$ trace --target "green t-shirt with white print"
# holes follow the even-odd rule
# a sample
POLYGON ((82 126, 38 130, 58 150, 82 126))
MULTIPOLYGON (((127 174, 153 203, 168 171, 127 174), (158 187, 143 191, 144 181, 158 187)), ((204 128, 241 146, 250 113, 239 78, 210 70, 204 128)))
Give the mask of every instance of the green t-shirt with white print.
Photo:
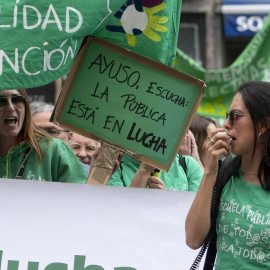
MULTIPOLYGON (((68 145, 59 139, 53 138, 48 148, 48 141, 45 139, 41 139, 39 143, 45 153, 41 163, 39 163, 38 157, 34 150, 30 152, 25 165, 22 177, 22 179, 27 180, 50 181, 77 183, 85 183, 87 179, 87 176, 80 162, 68 145)), ((13 179, 15 178, 24 158, 24 153, 31 147, 25 142, 23 142, 14 147, 4 156, 0 156, 0 178, 6 178, 13 179)))
MULTIPOLYGON (((198 162, 192 157, 188 156, 184 156, 186 165, 186 174, 179 162, 179 155, 177 155, 172 163, 168 172, 160 171, 160 179, 164 182, 166 190, 191 191, 197 191, 203 176, 203 172, 198 162)), ((112 176, 107 185, 114 186, 120 186, 129 187, 132 180, 140 165, 140 163, 138 163, 128 155, 125 153, 121 164, 116 172, 112 176)))
POLYGON ((261 185, 253 185, 246 182, 240 172, 240 177, 232 177, 223 190, 219 206, 219 210, 217 224, 217 248, 216 269, 221 270, 230 270, 234 269, 241 270, 270 269, 270 192, 263 190, 261 185))

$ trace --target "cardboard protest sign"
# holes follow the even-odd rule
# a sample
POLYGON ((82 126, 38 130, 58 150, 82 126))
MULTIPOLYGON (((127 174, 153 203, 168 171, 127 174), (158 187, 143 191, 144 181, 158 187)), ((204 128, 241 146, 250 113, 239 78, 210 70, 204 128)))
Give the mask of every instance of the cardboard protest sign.
POLYGON ((172 66, 174 61, 180 21, 181 6, 182 0, 95 0, 71 0, 67 1, 51 0, 44 0, 40 1, 32 0, 25 1, 19 0, 0 1, 0 34, 1 38, 0 51, 0 89, 32 88, 48 84, 64 75, 69 71, 78 52, 84 37, 91 35, 98 36, 135 51, 166 64, 172 66))
POLYGON ((125 49, 114 44, 98 38, 90 37, 80 52, 71 70, 60 96, 55 110, 54 121, 67 128, 79 133, 108 143, 116 146, 139 159, 165 171, 168 170, 178 150, 201 100, 205 86, 204 82, 165 65, 125 49))

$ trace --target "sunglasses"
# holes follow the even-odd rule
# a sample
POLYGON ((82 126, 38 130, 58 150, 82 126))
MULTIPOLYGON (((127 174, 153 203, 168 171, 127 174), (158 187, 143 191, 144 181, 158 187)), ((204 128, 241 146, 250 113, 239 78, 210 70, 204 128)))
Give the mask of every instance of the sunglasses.
POLYGON ((226 112, 226 119, 228 119, 229 117, 229 122, 231 126, 234 125, 235 121, 239 118, 237 117, 246 116, 251 116, 248 114, 242 114, 232 111, 228 112, 226 112))
POLYGON ((18 95, 14 96, 7 96, 9 97, 0 96, 0 110, 2 109, 6 106, 8 106, 8 99, 10 99, 12 104, 14 104, 12 105, 19 108, 23 108, 25 104, 25 97, 21 95, 18 95))

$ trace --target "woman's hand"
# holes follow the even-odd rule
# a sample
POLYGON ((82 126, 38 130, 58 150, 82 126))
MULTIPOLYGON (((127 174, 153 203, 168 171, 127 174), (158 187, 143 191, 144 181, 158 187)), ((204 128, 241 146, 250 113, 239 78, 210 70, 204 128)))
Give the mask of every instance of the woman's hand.
POLYGON ((121 162, 123 158, 123 152, 120 152, 118 158, 119 159, 116 159, 114 163, 115 163, 114 166, 112 173, 113 174, 116 172, 119 167, 121 162))
POLYGON ((193 133, 189 130, 186 135, 182 144, 178 152, 179 155, 185 155, 193 157, 200 165, 203 171, 204 171, 204 167, 200 158, 198 150, 198 146, 197 146, 195 138, 193 133))
POLYGON ((191 135, 191 131, 189 130, 186 134, 184 139, 179 149, 178 154, 180 155, 184 155, 191 156, 192 154, 192 144, 191 135))
POLYGON ((205 167, 205 173, 209 173, 212 174, 217 172, 218 168, 218 161, 220 156, 228 156, 229 152, 229 146, 227 142, 231 139, 230 138, 225 132, 224 128, 219 128, 212 132, 211 134, 208 138, 208 140, 206 146, 205 167))
POLYGON ((216 175, 218 168, 219 155, 228 156, 229 146, 227 142, 231 138, 223 131, 226 131, 222 128, 218 128, 213 132, 211 132, 209 137, 206 143, 205 162, 205 168, 204 175, 194 200, 188 213, 185 224, 186 234, 186 242, 189 247, 196 249, 200 247, 204 241, 209 231, 211 224, 211 201, 213 188, 216 180, 216 175))
POLYGON ((155 169, 156 168, 144 162, 141 162, 140 166, 139 167, 138 171, 149 176, 151 175, 151 171, 152 173, 155 169))
POLYGON ((149 177, 150 177, 152 172, 156 168, 144 162, 141 162, 141 163, 131 182, 130 187, 146 188, 148 184, 149 177))
POLYGON ((151 176, 148 181, 148 187, 152 189, 165 189, 165 185, 163 181, 158 178, 154 176, 151 176))

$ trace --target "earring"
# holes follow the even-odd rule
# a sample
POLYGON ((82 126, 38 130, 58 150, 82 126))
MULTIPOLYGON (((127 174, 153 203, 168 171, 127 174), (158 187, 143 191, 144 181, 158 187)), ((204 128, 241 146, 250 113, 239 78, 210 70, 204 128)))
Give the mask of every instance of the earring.
POLYGON ((263 143, 265 142, 260 140, 260 136, 264 134, 263 133, 259 133, 258 135, 258 139, 259 143, 263 143))

